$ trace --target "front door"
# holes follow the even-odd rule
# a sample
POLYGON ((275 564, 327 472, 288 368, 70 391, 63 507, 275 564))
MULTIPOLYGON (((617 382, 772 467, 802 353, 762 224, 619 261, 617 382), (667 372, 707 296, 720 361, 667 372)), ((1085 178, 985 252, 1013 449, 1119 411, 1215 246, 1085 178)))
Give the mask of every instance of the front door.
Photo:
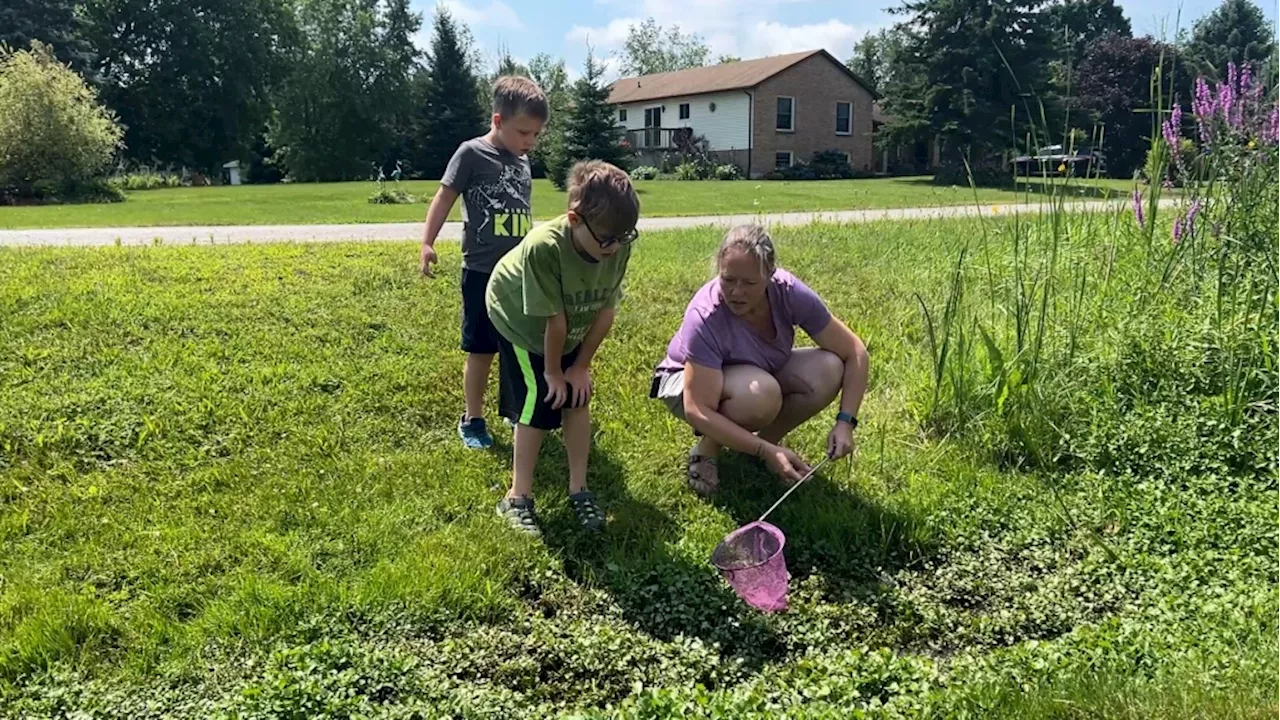
POLYGON ((662 106, 645 108, 644 123, 645 133, 645 147, 652 148, 661 146, 661 126, 662 106))

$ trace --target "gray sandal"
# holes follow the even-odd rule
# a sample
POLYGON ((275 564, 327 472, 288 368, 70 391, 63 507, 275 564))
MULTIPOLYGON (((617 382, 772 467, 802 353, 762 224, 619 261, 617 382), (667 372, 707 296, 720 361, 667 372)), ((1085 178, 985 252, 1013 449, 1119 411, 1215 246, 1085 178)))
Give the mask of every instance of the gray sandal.
POLYGON ((719 481, 717 458, 699 455, 695 449, 690 451, 687 462, 687 476, 686 481, 689 487, 696 493, 702 496, 712 495, 718 489, 719 481))
POLYGON ((569 495, 569 500, 580 524, 588 530, 598 530, 605 524, 606 518, 602 510, 596 502, 594 494, 588 490, 584 490, 569 495))
POLYGON ((534 502, 532 498, 526 497, 509 498, 505 497, 498 502, 496 509, 497 515, 505 519, 510 526, 533 537, 541 537, 541 531, 538 526, 534 508, 534 502))

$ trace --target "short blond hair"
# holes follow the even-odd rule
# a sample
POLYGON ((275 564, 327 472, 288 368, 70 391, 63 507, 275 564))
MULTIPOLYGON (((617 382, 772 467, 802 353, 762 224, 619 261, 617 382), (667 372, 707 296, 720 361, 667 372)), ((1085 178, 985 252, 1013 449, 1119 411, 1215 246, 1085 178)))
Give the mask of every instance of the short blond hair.
POLYGON ((494 83, 492 108, 494 112, 504 119, 509 119, 522 114, 533 117, 545 123, 549 117, 549 105, 545 94, 538 84, 528 78, 520 76, 502 76, 494 83))
POLYGON ((622 233, 634 229, 639 219, 640 203, 628 174, 617 166, 598 160, 589 160, 576 163, 570 170, 568 178, 568 209, 586 218, 589 222, 596 221, 608 231, 622 233))

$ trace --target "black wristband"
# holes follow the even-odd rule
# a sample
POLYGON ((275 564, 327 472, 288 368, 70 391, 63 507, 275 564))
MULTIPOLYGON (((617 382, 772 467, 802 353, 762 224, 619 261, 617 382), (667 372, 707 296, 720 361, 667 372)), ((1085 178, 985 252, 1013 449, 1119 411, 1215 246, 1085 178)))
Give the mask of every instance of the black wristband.
POLYGON ((842 421, 849 423, 853 429, 857 429, 858 425, 858 419, 852 414, 841 411, 842 412, 838 412, 836 419, 838 423, 842 421))

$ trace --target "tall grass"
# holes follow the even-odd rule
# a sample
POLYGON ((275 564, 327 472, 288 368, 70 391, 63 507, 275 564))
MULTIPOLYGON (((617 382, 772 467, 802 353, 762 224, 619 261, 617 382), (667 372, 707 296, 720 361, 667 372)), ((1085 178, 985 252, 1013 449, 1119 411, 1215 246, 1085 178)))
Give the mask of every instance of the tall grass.
MULTIPOLYGON (((1081 214, 1063 204, 1072 180, 1055 181, 1041 200, 1044 212, 1003 222, 986 216, 981 234, 957 254, 946 294, 930 301, 918 296, 931 363, 929 391, 916 404, 922 426, 937 434, 969 433, 1014 467, 1045 468, 1071 459, 1071 434, 1080 432, 1081 404, 1092 404, 1098 387, 1090 384, 1134 344, 1151 340, 1149 329, 1162 327, 1166 341, 1199 345, 1214 368, 1209 380, 1224 423, 1238 425, 1249 412, 1274 413, 1277 293, 1276 270, 1277 185, 1274 99, 1245 69, 1232 70, 1230 80, 1214 88, 1201 79, 1193 113, 1199 136, 1189 142, 1183 136, 1180 110, 1158 67, 1152 74, 1152 120, 1147 176, 1156 180, 1145 187, 1135 180, 1131 208, 1119 207, 1109 214, 1081 214), (1175 182, 1186 190, 1172 219, 1162 214, 1161 194, 1175 182)), ((1136 378, 1136 385, 1159 384, 1162 378, 1136 378)))

